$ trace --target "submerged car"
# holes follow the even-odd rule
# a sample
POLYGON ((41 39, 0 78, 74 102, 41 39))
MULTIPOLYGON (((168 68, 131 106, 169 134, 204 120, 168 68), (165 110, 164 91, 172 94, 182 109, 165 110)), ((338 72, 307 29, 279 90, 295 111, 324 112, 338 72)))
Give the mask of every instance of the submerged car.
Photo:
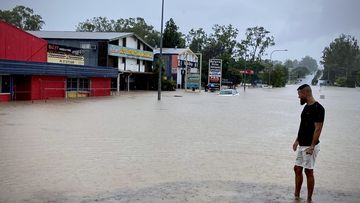
POLYGON ((207 89, 211 92, 215 92, 217 89, 215 85, 216 84, 210 83, 207 85, 207 89))
POLYGON ((235 96, 239 95, 239 92, 235 89, 222 89, 221 91, 220 89, 219 96, 235 96))

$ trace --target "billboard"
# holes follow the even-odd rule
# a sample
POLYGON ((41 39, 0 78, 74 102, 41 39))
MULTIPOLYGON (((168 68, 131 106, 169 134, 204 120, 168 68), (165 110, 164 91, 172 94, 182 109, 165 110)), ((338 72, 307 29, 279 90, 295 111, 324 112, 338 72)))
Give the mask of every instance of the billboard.
POLYGON ((197 62, 189 61, 185 61, 179 60, 180 65, 183 63, 185 65, 186 69, 186 79, 185 77, 186 83, 186 88, 189 89, 198 89, 200 88, 201 78, 200 67, 199 67, 197 62))
POLYGON ((69 47, 60 45, 52 44, 48 44, 47 59, 48 62, 53 63, 69 64, 80 65, 84 65, 84 50, 83 50, 79 48, 69 47))
POLYGON ((108 55, 121 57, 125 57, 129 58, 145 60, 149 61, 153 61, 153 52, 140 50, 136 49, 129 48, 115 45, 109 44, 108 49, 108 55))
POLYGON ((209 62, 208 84, 209 83, 213 84, 215 88, 219 88, 219 90, 221 86, 222 74, 222 60, 220 59, 210 59, 209 62))

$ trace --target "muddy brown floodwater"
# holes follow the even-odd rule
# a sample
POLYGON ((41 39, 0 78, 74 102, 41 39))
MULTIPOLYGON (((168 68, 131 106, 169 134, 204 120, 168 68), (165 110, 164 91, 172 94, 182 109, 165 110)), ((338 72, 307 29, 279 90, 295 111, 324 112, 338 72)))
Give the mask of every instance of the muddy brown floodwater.
MULTIPOLYGON (((295 155, 291 148, 297 133, 302 109, 297 98, 296 86, 289 86, 285 88, 273 89, 247 89, 245 93, 240 89, 240 96, 222 97, 212 93, 163 92, 162 101, 157 102, 157 92, 130 92, 114 97, 59 101, 37 102, 17 102, 0 104, 0 202, 182 202, 293 202, 293 189, 294 181, 293 166, 295 155)), ((329 87, 323 88, 313 87, 314 96, 327 109, 324 127, 321 137, 321 148, 315 168, 316 183, 313 202, 360 202, 360 89, 352 89, 329 87), (320 99, 320 95, 324 95, 325 99, 320 99)), ((306 198, 306 182, 304 182, 302 196, 306 198)))

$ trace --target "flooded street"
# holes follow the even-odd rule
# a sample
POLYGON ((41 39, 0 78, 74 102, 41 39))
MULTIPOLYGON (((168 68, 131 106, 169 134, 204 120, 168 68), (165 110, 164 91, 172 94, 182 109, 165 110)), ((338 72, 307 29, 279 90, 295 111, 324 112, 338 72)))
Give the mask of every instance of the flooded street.
MULTIPOLYGON (((245 93, 240 89, 240 96, 222 97, 214 93, 163 92, 162 101, 158 102, 156 92, 137 92, 123 93, 119 96, 104 98, 40 102, 19 102, 0 104, 0 202, 180 202, 292 202, 294 180, 293 167, 296 153, 292 151, 292 145, 297 135, 302 108, 297 97, 296 86, 289 86, 285 88, 273 89, 247 89, 245 93)), ((329 87, 321 88, 313 87, 314 96, 324 107, 326 111, 324 127, 321 136, 321 149, 315 167, 316 185, 314 195, 314 202, 360 202, 360 101, 360 89, 352 89, 329 87), (320 99, 320 95, 324 95, 325 99, 320 99)), ((306 181, 303 183, 302 196, 306 198, 306 181)))

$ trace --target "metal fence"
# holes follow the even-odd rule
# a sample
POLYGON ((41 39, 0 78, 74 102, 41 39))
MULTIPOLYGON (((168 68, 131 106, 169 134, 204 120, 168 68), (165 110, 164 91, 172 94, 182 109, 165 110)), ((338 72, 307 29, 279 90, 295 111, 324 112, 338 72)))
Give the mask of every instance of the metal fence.
POLYGON ((38 99, 42 100, 61 99, 72 99, 89 97, 104 96, 108 96, 117 95, 117 88, 91 88, 89 83, 88 87, 84 87, 68 88, 67 85, 66 80, 52 81, 40 80, 39 83, 28 84, 31 85, 25 90, 21 90, 14 88, 11 94, 11 100, 29 100, 38 99))

